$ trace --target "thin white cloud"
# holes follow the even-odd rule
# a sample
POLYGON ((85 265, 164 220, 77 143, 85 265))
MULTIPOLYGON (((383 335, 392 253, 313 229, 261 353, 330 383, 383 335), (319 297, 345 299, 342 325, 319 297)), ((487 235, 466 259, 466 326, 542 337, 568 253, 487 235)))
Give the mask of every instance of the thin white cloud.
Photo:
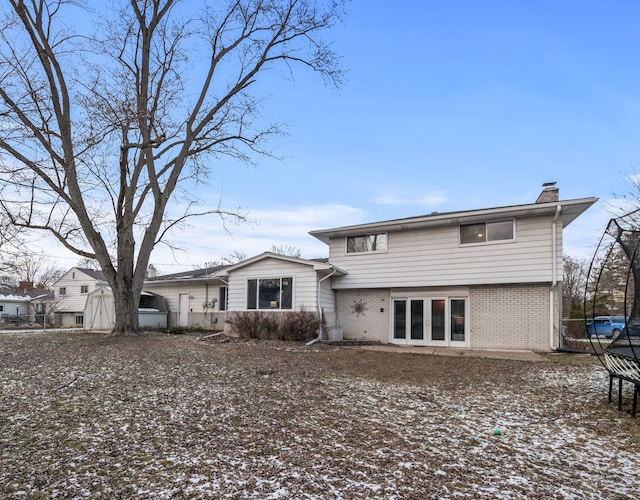
POLYGON ((346 205, 332 204, 280 208, 272 210, 262 209, 251 211, 248 215, 252 222, 248 224, 228 225, 226 231, 219 220, 211 219, 208 225, 194 220, 188 229, 171 235, 170 242, 183 250, 175 251, 164 245, 158 246, 153 252, 151 261, 161 272, 168 273, 200 266, 238 252, 251 256, 270 250, 274 246, 290 246, 299 249, 304 258, 328 257, 328 246, 308 234, 312 230, 362 223, 366 215, 364 210, 346 205))

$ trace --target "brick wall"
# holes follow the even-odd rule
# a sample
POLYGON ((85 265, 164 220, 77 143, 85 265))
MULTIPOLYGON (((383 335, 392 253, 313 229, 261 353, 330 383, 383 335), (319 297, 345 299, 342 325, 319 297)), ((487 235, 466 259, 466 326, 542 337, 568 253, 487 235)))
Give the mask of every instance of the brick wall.
MULTIPOLYGON (((550 316, 550 283, 544 284, 526 284, 475 286, 470 288, 470 320, 471 324, 470 339, 470 349, 505 349, 547 351, 550 349, 550 316)), ((555 304, 554 315, 556 320, 561 317, 560 309, 559 293, 555 293, 555 304)), ((556 329, 554 345, 557 345, 557 327, 558 321, 554 321, 556 329)))
POLYGON ((343 326, 345 339, 358 339, 377 340, 382 343, 389 343, 390 307, 390 295, 388 289, 363 289, 359 290, 336 290, 337 310, 337 326, 343 326))

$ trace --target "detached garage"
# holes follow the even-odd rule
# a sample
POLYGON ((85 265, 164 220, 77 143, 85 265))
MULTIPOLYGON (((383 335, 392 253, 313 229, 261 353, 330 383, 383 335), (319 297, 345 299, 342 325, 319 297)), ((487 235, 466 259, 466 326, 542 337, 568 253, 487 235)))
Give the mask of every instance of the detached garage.
MULTIPOLYGON (((85 330, 111 330, 115 324, 115 310, 113 297, 113 293, 109 287, 99 287, 88 294, 84 311, 84 322, 83 326, 85 330)), ((140 302, 138 311, 139 317, 139 325, 141 329, 164 328, 167 326, 167 308, 163 297, 154 293, 143 291, 140 298, 140 302)))

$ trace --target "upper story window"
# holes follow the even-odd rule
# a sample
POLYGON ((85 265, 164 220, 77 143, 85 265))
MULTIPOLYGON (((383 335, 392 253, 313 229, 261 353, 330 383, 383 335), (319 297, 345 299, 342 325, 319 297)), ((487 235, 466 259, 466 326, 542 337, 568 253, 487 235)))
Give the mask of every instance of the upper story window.
POLYGON ((81 285, 80 289, 80 293, 83 294, 87 294, 88 292, 88 285, 81 285))
POLYGON ((387 251, 387 233, 378 233, 376 234, 369 234, 353 236, 347 236, 346 241, 346 249, 347 253, 383 252, 387 251))
POLYGON ((251 279, 247 281, 247 309, 292 309, 293 277, 283 277, 281 278, 255 279, 251 279))
POLYGON ((60 287, 59 290, 59 295, 66 295, 66 287, 60 287))
POLYGON ((513 241, 515 232, 515 219, 495 222, 488 222, 460 225, 460 244, 474 244, 501 241, 513 241))

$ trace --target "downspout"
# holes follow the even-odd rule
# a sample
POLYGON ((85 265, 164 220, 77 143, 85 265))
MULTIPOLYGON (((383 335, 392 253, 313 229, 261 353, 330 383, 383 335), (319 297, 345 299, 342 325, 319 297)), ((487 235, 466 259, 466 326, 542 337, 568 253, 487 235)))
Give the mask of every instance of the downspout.
POLYGON ((557 285, 557 270, 558 266, 557 257, 557 223, 561 210, 561 205, 557 205, 556 211, 552 223, 552 282, 550 290, 550 341, 549 345, 551 350, 556 350, 560 348, 560 329, 558 332, 559 336, 558 343, 558 347, 554 347, 554 309, 555 289, 557 285))
MULTIPOLYGON (((226 330, 226 318, 228 310, 228 300, 229 286, 229 282, 224 280, 223 279, 218 277, 217 279, 223 283, 227 287, 227 291, 225 295, 224 313, 222 315, 222 332, 224 333, 226 330)), ((218 305, 219 309, 219 313, 222 313, 221 309, 220 311, 221 304, 218 305)))
MULTIPOLYGON (((320 302, 320 292, 321 282, 331 277, 337 273, 337 269, 334 268, 332 272, 326 276, 317 281, 317 310, 320 321, 322 320, 322 310, 320 302)), ((319 325, 318 332, 318 336, 314 339, 305 344, 305 347, 309 347, 323 339, 322 338, 322 324, 319 325)))

